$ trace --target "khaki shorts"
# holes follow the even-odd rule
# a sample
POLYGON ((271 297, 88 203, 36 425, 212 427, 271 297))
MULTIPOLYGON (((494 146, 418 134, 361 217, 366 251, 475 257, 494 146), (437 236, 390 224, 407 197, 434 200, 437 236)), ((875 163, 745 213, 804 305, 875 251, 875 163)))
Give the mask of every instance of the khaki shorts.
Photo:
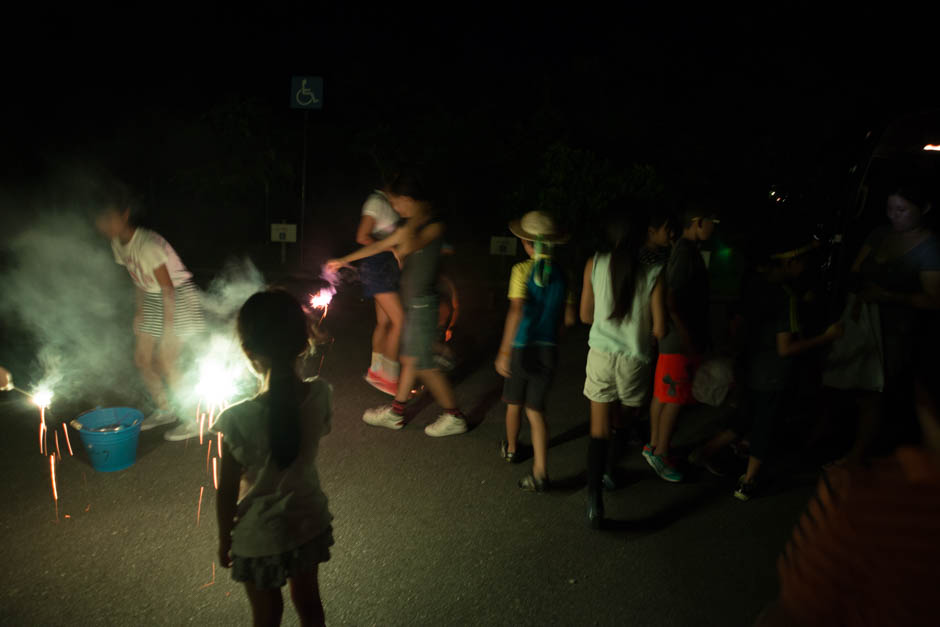
POLYGON ((591 348, 587 358, 584 394, 591 401, 602 403, 610 403, 618 401, 627 407, 642 407, 647 400, 651 391, 652 364, 645 362, 624 354, 612 354, 591 348))

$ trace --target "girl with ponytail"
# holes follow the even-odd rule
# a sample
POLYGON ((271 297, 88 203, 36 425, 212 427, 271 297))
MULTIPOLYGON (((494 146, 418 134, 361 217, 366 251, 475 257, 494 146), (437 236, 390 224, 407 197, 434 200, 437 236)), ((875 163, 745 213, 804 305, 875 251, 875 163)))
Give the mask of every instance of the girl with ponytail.
POLYGON ((616 220, 618 227, 610 230, 617 235, 613 252, 599 253, 587 261, 584 273, 580 315, 583 322, 591 325, 584 392, 591 404, 588 461, 588 521, 593 528, 600 528, 603 520, 602 485, 614 485, 613 466, 617 456, 607 450, 618 442, 611 434, 611 415, 618 405, 634 410, 643 406, 649 393, 657 340, 665 334, 666 314, 662 271, 664 258, 659 250, 669 246, 669 222, 664 215, 657 217, 647 212, 621 209, 616 220))
POLYGON ((297 373, 297 359, 309 346, 307 319, 299 302, 285 291, 273 290, 255 294, 241 307, 236 324, 244 352, 263 382, 260 395, 226 409, 212 428, 222 435, 222 462, 217 503, 220 543, 219 554, 221 566, 233 569, 233 579, 245 584, 256 625, 279 625, 283 608, 281 589, 289 580, 291 595, 303 625, 324 625, 317 575, 319 563, 329 561, 332 542, 331 514, 320 484, 315 462, 320 438, 330 431, 332 408, 331 387, 321 379, 301 380, 297 373))

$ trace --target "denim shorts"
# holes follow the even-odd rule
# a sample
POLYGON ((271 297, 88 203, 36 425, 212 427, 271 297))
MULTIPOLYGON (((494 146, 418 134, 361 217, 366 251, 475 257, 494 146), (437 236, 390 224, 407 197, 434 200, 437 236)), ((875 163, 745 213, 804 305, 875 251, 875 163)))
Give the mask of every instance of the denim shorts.
POLYGON ((406 357, 415 358, 417 370, 428 370, 437 368, 433 349, 434 341, 437 336, 439 317, 439 300, 437 296, 427 296, 413 299, 405 303, 405 319, 401 349, 401 354, 406 357))

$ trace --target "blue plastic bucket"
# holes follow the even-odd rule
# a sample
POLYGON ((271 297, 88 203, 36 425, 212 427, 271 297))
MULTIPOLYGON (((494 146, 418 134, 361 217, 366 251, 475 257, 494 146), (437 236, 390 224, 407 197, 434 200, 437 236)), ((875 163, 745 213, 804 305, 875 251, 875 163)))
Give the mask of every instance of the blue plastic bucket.
POLYGON ((78 432, 94 469, 100 472, 112 472, 125 469, 134 464, 143 414, 136 409, 123 407, 97 409, 84 413, 70 423, 78 432))

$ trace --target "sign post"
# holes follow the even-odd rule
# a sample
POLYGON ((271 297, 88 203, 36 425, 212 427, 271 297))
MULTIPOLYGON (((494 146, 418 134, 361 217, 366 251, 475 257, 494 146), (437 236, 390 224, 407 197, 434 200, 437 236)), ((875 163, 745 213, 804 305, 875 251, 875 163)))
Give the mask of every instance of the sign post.
POLYGON ((303 125, 303 143, 301 177, 300 222, 300 262, 303 263, 306 187, 307 137, 308 114, 310 110, 321 110, 323 106, 323 77, 301 76, 293 76, 291 82, 291 96, 290 105, 292 109, 300 109, 304 110, 303 125))
POLYGON ((278 224, 271 224, 271 242, 281 242, 281 261, 283 265, 286 261, 286 243, 293 243, 297 241, 296 235, 297 231, 296 224, 288 224, 283 222, 278 224))

